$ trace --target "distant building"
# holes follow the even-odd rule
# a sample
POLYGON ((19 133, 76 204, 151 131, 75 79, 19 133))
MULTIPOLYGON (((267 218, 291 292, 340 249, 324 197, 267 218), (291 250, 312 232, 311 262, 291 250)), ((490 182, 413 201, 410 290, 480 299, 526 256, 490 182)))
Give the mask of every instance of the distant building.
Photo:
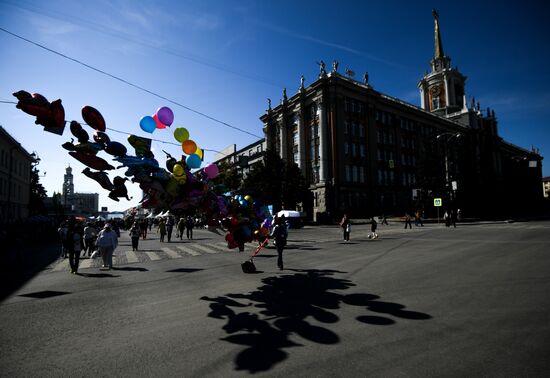
POLYGON ((72 169, 70 166, 66 168, 66 173, 64 176, 62 194, 62 199, 61 199, 63 207, 70 213, 90 216, 98 214, 99 193, 75 193, 73 180, 72 169))
POLYGON ((548 177, 543 177, 542 182, 543 180, 543 192, 544 198, 549 198, 550 196, 550 176, 546 176, 548 177))
POLYGON ((236 145, 234 144, 226 148, 215 156, 215 160, 217 163, 224 162, 235 165, 244 178, 246 177, 252 166, 263 159, 266 149, 266 143, 265 138, 244 147, 237 151, 236 149, 236 145))
POLYGON ((494 110, 482 111, 476 100, 467 101, 465 87, 466 77, 455 67, 451 67, 451 59, 443 53, 438 16, 434 11, 435 33, 435 50, 430 73, 426 73, 419 83, 421 108, 374 90, 366 73, 361 82, 338 73, 338 61, 333 63, 331 72, 325 71, 325 64, 321 62, 318 77, 308 88, 301 84, 296 94, 288 98, 284 89, 281 104, 272 109, 270 100, 266 113, 260 118, 264 125, 265 147, 277 152, 282 159, 295 162, 301 169, 310 186, 312 202, 303 206, 311 219, 321 221, 338 219, 344 211, 357 219, 383 213, 399 215, 417 209, 425 210, 427 215, 434 215, 433 198, 442 198, 443 208, 458 210, 468 216, 503 215, 537 210, 541 200, 542 156, 534 149, 530 151, 504 141, 498 134, 497 120, 494 110))
POLYGON ((0 223, 7 223, 21 219, 27 219, 29 212, 30 186, 30 177, 32 166, 34 159, 4 128, 0 126, 0 223))

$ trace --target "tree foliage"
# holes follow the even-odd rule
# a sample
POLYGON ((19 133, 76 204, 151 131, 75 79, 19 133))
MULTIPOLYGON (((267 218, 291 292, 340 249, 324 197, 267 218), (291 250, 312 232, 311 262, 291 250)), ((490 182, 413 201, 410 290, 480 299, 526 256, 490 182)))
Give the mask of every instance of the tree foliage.
POLYGON ((30 183, 29 211, 30 215, 46 214, 46 209, 44 204, 44 200, 47 196, 47 192, 43 186, 40 182, 40 177, 38 167, 37 169, 36 165, 31 168, 30 183))
POLYGON ((221 162, 218 166, 219 174, 214 181, 215 184, 218 185, 221 192, 236 191, 241 187, 242 177, 235 165, 225 162, 221 162))
POLYGON ((309 192, 305 178, 302 175, 299 167, 293 162, 284 162, 275 152, 268 150, 264 156, 264 160, 255 164, 245 178, 241 187, 241 192, 253 194, 257 198, 261 198, 263 202, 273 204, 275 210, 285 208, 290 209, 295 208, 296 204, 306 201, 309 197, 309 192))

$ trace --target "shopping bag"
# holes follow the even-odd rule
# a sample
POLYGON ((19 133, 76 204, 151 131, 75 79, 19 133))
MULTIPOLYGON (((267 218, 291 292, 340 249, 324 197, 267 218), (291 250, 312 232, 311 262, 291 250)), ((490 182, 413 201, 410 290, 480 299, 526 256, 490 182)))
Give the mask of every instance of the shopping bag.
POLYGON ((253 259, 251 259, 242 263, 241 266, 244 273, 254 273, 256 272, 256 268, 252 260, 253 259))

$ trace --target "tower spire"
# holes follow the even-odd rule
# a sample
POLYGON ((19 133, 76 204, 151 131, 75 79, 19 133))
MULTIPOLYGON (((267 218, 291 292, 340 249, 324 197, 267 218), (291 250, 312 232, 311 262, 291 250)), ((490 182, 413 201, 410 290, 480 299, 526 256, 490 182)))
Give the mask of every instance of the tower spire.
POLYGON ((432 9, 432 14, 434 18, 435 28, 435 44, 434 59, 442 58, 444 55, 439 27, 439 23, 438 18, 439 17, 438 13, 436 9, 432 9))

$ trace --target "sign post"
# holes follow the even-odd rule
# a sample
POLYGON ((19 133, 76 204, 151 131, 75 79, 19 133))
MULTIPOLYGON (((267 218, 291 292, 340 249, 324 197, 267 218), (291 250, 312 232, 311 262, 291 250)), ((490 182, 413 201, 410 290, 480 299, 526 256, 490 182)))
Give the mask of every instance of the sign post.
POLYGON ((436 207, 437 212, 438 226, 440 221, 439 216, 439 209, 442 205, 442 199, 440 198, 434 198, 434 207, 436 207))

